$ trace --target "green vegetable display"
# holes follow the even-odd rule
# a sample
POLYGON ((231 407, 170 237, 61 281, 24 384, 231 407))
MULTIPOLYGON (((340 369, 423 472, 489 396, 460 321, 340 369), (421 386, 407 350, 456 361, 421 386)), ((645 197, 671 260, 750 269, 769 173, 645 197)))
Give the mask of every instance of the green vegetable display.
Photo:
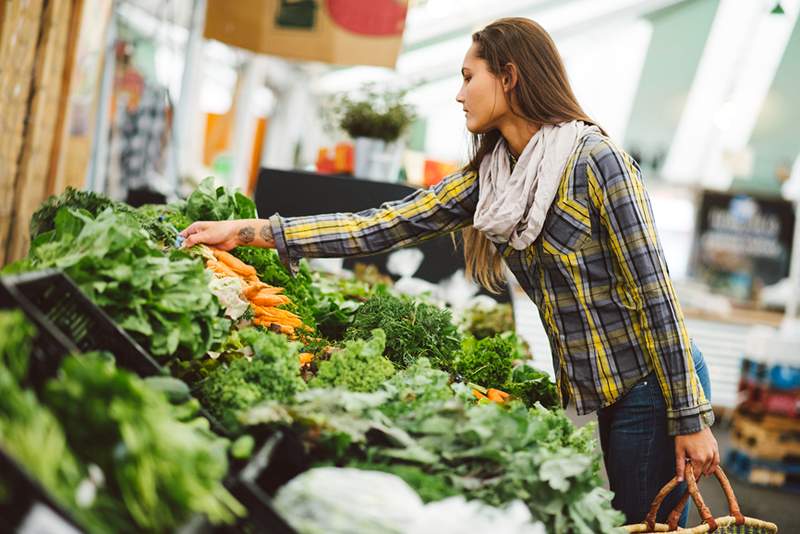
POLYGON ((214 177, 206 177, 188 198, 186 202, 185 214, 192 221, 204 220, 213 221, 256 218, 256 207, 252 200, 238 192, 232 192, 221 186, 215 186, 214 177))
POLYGON ((265 400, 273 399, 287 401, 296 393, 305 389, 306 385, 300 376, 298 357, 298 344, 287 340, 285 336, 254 328, 241 330, 239 336, 244 343, 251 346, 254 352, 252 359, 239 358, 214 369, 205 380, 200 383, 200 393, 209 411, 228 429, 235 432, 240 428, 238 417, 240 412, 265 400))
POLYGON ((457 384, 448 389, 448 374, 431 368, 427 360, 421 359, 405 370, 399 372, 375 393, 360 393, 337 390, 310 390, 298 396, 294 405, 268 403, 252 409, 244 418, 250 424, 292 422, 309 428, 305 439, 317 439, 320 446, 316 453, 329 461, 346 463, 360 456, 373 464, 410 465, 444 482, 457 493, 498 506, 520 498, 527 504, 533 516, 545 524, 548 532, 589 534, 614 531, 622 522, 622 515, 610 508, 611 493, 602 488, 599 474, 600 456, 594 447, 592 425, 577 430, 562 412, 552 412, 542 408, 527 409, 520 401, 503 406, 492 403, 474 403, 465 385, 457 384))
POLYGON ((309 387, 338 387, 354 391, 368 392, 376 390, 389 378, 395 373, 394 364, 383 355, 386 343, 385 333, 379 329, 372 331, 372 338, 368 340, 354 340, 346 342, 344 348, 332 354, 330 360, 321 362, 316 377, 309 382, 309 387))
POLYGON ((398 368, 405 368, 421 357, 429 358, 435 367, 446 370, 452 370, 454 356, 460 350, 461 337, 457 329, 453 324, 450 311, 441 309, 433 305, 415 301, 406 297, 397 297, 384 290, 376 292, 356 313, 352 325, 345 333, 345 339, 367 338, 373 329, 379 328, 385 331, 387 339, 391 341, 386 347, 385 354, 398 368))
POLYGON ((64 208, 57 213, 53 230, 42 235, 34 242, 28 259, 31 267, 36 269, 53 267, 63 269, 88 296, 155 356, 165 357, 177 355, 188 359, 201 357, 216 343, 222 341, 231 323, 222 317, 216 300, 208 289, 209 276, 201 263, 183 251, 161 252, 132 215, 107 209, 94 218, 85 212, 64 208))
MULTIPOLYGON (((231 522, 244 512, 241 506, 222 486, 221 481, 227 472, 226 441, 210 434, 207 420, 196 418, 196 406, 188 416, 188 422, 179 422, 177 415, 186 404, 174 407, 160 391, 180 387, 160 377, 144 381, 124 371, 117 370, 110 356, 94 354, 65 358, 58 375, 46 384, 41 402, 31 390, 23 390, 20 384, 21 376, 15 376, 6 365, 8 360, 0 360, 0 446, 39 480, 88 532, 168 532, 185 523, 192 514, 205 514, 214 522, 231 522)), ((18 331, 14 344, 5 344, 3 351, 17 353, 12 361, 21 362, 26 368, 33 331, 17 313, 0 312, 0 332, 5 340, 9 325, 18 331)), ((0 473, 0 488, 4 480, 0 473)))
POLYGON ((63 363, 58 377, 47 384, 44 401, 66 428, 69 445, 81 461, 97 464, 106 475, 110 494, 124 502, 133 522, 124 530, 164 532, 172 530, 188 520, 192 513, 205 514, 212 522, 231 522, 244 513, 243 507, 223 488, 222 481, 227 472, 227 441, 212 434, 205 419, 182 422, 176 420, 172 406, 164 395, 148 386, 136 376, 116 368, 111 358, 95 354, 86 354, 79 357, 69 357, 63 363))

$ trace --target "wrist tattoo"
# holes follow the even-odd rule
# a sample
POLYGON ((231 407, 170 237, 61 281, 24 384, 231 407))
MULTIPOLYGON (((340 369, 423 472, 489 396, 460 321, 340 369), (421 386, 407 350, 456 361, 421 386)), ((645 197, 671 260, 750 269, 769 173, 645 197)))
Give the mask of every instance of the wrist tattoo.
POLYGON ((271 226, 269 222, 263 224, 261 228, 259 233, 261 238, 267 245, 271 245, 273 242, 273 235, 271 230, 271 226))
POLYGON ((254 227, 250 226, 245 226, 240 229, 238 233, 238 238, 240 242, 245 244, 250 243, 255 239, 255 231, 254 227))

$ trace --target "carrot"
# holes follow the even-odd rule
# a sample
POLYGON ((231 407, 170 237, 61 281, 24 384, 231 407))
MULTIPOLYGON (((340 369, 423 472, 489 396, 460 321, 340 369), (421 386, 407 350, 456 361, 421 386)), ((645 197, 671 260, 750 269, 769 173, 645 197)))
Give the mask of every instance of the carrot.
POLYGON ((310 364, 314 359, 314 354, 308 352, 304 352, 299 354, 299 360, 302 366, 303 365, 310 364))
POLYGON ((496 389, 491 388, 487 390, 487 396, 490 401, 501 404, 505 402, 506 398, 501 395, 503 392, 496 389))
POLYGON ((283 293, 284 289, 279 287, 275 287, 264 284, 264 287, 260 287, 258 291, 251 296, 253 297, 265 295, 263 296, 278 295, 283 293))
POLYGON ((473 389, 472 392, 473 394, 478 400, 487 399, 487 396, 482 393, 476 389, 473 389))
POLYGON ((276 323, 287 326, 298 327, 302 326, 302 322, 299 317, 292 315, 294 314, 286 315, 277 313, 283 311, 276 308, 267 308, 255 305, 253 307, 257 319, 276 323))
POLYGON ((494 395, 501 399, 505 400, 509 398, 510 396, 509 394, 501 390, 493 388, 489 388, 487 391, 487 395, 491 397, 491 395, 494 395))
POLYGON ((255 282, 247 285, 247 286, 244 292, 245 298, 249 299, 260 293, 260 292, 266 284, 263 284, 263 282, 255 282))
POLYGON ((225 251, 217 249, 212 249, 214 256, 222 263, 223 263, 232 270, 241 275, 247 277, 256 276, 257 272, 253 267, 243 262, 231 254, 225 251))
POLYGON ((251 299, 249 300, 254 304, 266 307, 273 307, 290 303, 290 299, 283 295, 264 295, 263 293, 259 293, 259 294, 251 299))

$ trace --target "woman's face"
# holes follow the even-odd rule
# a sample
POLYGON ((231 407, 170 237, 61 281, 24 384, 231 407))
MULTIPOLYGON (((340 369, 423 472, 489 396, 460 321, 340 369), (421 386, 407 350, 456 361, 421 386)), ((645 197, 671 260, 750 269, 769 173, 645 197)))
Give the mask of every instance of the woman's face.
POLYGON ((477 44, 473 43, 465 57, 462 68, 463 83, 456 97, 457 102, 461 104, 465 112, 467 129, 472 133, 484 133, 496 127, 498 122, 509 110, 504 93, 501 80, 489 71, 486 61, 477 56, 477 44))

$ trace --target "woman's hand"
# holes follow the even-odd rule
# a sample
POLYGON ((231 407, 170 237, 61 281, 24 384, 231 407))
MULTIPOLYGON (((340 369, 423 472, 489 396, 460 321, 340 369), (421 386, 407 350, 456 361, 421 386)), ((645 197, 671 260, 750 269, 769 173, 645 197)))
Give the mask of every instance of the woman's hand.
POLYGON ((691 460, 694 467, 696 476, 711 475, 720 463, 720 457, 717 442, 709 427, 695 433, 675 436, 676 475, 681 482, 684 478, 684 472, 687 458, 691 460))
POLYGON ((185 238, 183 247, 187 248, 199 244, 206 244, 224 250, 229 250, 241 245, 250 245, 271 248, 275 246, 270 224, 268 220, 251 219, 228 221, 198 221, 192 224, 179 234, 185 238))

